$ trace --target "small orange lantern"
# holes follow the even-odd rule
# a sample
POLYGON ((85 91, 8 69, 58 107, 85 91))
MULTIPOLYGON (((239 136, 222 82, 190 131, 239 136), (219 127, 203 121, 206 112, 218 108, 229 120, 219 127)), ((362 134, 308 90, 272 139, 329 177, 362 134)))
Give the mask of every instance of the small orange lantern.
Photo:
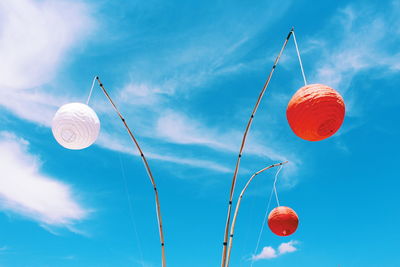
POLYGON ((319 84, 310 84, 299 89, 293 96, 288 105, 286 113, 289 124, 294 133, 301 138, 310 141, 319 141, 331 136, 339 129, 343 122, 345 113, 345 105, 342 97, 337 91, 325 85, 319 84))
POLYGON ((277 207, 271 211, 268 217, 268 225, 271 231, 275 234, 279 236, 288 236, 294 233, 296 230, 298 226, 299 220, 297 215, 294 210, 288 207, 282 206, 278 206, 280 207, 277 207))

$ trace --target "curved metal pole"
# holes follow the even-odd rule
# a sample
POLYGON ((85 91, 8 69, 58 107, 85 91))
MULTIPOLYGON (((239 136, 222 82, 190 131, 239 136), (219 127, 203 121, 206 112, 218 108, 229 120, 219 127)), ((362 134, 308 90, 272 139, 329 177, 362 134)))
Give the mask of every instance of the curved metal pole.
POLYGON ((273 74, 279 60, 288 42, 288 41, 294 30, 293 27, 288 34, 280 51, 280 52, 275 60, 274 64, 270 73, 260 93, 249 120, 246 127, 244 134, 239 152, 232 181, 229 198, 227 215, 225 229, 224 234, 223 249, 222 254, 221 267, 225 267, 226 263, 226 256, 227 248, 228 234, 231 217, 232 201, 239 168, 242 154, 244 148, 248 133, 254 118, 256 112, 264 94, 268 86, 273 74))
POLYGON ((226 267, 230 266, 229 265, 230 258, 233 240, 235 225, 237 217, 241 202, 243 196, 249 185, 255 176, 271 168, 282 165, 288 163, 288 161, 284 161, 286 162, 283 162, 271 165, 260 170, 252 175, 239 195, 234 214, 230 230, 229 245, 227 251, 226 267))
POLYGON ((141 148, 126 122, 125 120, 114 103, 98 77, 96 77, 100 87, 107 98, 122 121, 132 140, 135 144, 139 152, 142 159, 148 175, 151 183, 153 187, 155 194, 156 210, 159 229, 159 233, 161 245, 162 267, 166 267, 165 251, 165 247, 163 230, 161 213, 158 193, 155 181, 148 163, 141 148))

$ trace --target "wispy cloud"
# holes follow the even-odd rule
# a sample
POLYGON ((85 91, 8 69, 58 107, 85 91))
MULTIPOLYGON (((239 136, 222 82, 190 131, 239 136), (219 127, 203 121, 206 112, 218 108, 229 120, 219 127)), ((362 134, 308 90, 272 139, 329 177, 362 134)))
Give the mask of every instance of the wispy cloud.
POLYGON ((19 214, 37 221, 45 226, 72 227, 75 223, 84 219, 88 216, 88 210, 81 206, 77 201, 72 188, 68 185, 45 175, 40 172, 40 163, 38 157, 28 152, 28 142, 22 139, 17 138, 14 134, 7 132, 0 132, 0 160, 2 163, 0 166, 0 206, 3 210, 19 214))
POLYGON ((67 255, 69 256, 65 256, 61 258, 61 259, 69 261, 73 261, 77 259, 78 258, 74 255, 67 255))
MULTIPOLYGON (((221 153, 227 153, 234 156, 238 151, 242 140, 243 132, 233 129, 223 129, 210 127, 196 119, 190 118, 183 114, 169 110, 162 113, 157 122, 154 132, 162 140, 176 144, 202 146, 221 153)), ((292 176, 297 172, 299 164, 301 164, 301 159, 289 152, 284 150, 279 151, 274 148, 278 146, 277 142, 268 142, 276 145, 271 145, 267 146, 262 142, 267 142, 271 140, 256 131, 252 131, 252 135, 248 139, 245 149, 245 153, 262 159, 267 162, 273 161, 280 162, 289 160, 290 164, 286 165, 283 179, 285 186, 291 187, 297 182, 287 178, 292 176)), ((221 171, 227 169, 216 168, 221 171)), ((281 148, 285 146, 279 144, 281 148)))
MULTIPOLYGON (((133 62, 132 68, 126 72, 129 82, 122 85, 117 94, 119 103, 139 106, 140 111, 137 109, 128 111, 126 117, 136 116, 136 126, 140 131, 141 135, 158 142, 167 143, 172 147, 183 146, 205 148, 222 153, 237 154, 239 149, 243 133, 243 128, 237 129, 224 125, 212 126, 200 117, 186 112, 183 104, 187 98, 200 93, 205 88, 216 79, 228 75, 233 75, 248 69, 248 65, 255 62, 248 62, 243 58, 257 45, 253 42, 270 24, 272 17, 276 18, 282 16, 291 5, 290 1, 283 4, 274 1, 264 8, 258 8, 254 6, 251 10, 258 9, 263 15, 254 19, 252 11, 241 15, 239 19, 229 16, 223 18, 219 16, 215 18, 213 23, 219 27, 209 27, 209 24, 201 24, 194 34, 193 30, 174 33, 174 39, 160 35, 158 42, 164 43, 163 47, 155 51, 144 59, 138 54, 133 62), (253 27, 242 30, 251 20, 253 27), (231 29, 228 35, 225 31, 226 27, 231 29), (255 19, 261 23, 254 23, 255 19), (143 121, 142 117, 149 118, 143 121)), ((288 157, 269 142, 262 143, 255 138, 249 138, 245 152, 262 158, 283 161, 288 157)), ((188 162, 186 158, 178 154, 181 149, 170 149, 174 156, 168 158, 184 164, 188 162)), ((227 172, 226 167, 220 168, 218 163, 211 164, 207 162, 207 166, 220 171, 227 172)), ((101 142, 102 146, 109 146, 110 142, 101 142)), ((191 160, 189 165, 200 163, 191 160)), ((115 141, 121 138, 112 137, 115 141)))
POLYGON ((85 5, 78 2, 43 0, 45 1, 24 0, 18 1, 6 0, 0 2, 0 59, 0 74, 0 104, 22 118, 46 125, 51 121, 51 115, 63 99, 50 94, 44 90, 38 88, 52 81, 68 53, 92 28, 94 24, 85 5))
POLYGON ((69 102, 66 97, 58 97, 45 93, 41 92, 41 90, 33 89, 10 91, 6 89, 2 91, 0 87, 0 105, 1 105, 11 111, 17 116, 26 120, 45 126, 50 127, 52 119, 56 111, 61 105, 69 102))
POLYGON ((137 106, 152 106, 159 105, 162 100, 164 96, 172 94, 173 93, 167 89, 169 88, 164 88, 152 86, 148 84, 142 83, 136 84, 138 83, 130 82, 124 86, 119 92, 117 99, 119 103, 132 105, 137 106))
MULTIPOLYGON (((291 5, 291 1, 279 2, 271 1, 267 3, 259 3, 242 9, 239 16, 231 14, 237 11, 237 7, 231 6, 224 3, 212 3, 212 7, 215 11, 220 9, 224 11, 209 15, 204 22, 205 17, 201 16, 195 19, 191 19, 188 23, 193 23, 192 27, 179 28, 174 34, 174 38, 170 37, 170 32, 160 33, 157 37, 157 43, 163 43, 163 46, 156 49, 150 54, 145 54, 146 59, 138 54, 133 61, 132 67, 128 71, 129 79, 133 80, 135 84, 139 83, 151 84, 155 87, 173 94, 185 95, 200 91, 208 83, 224 75, 233 74, 246 68, 247 62, 243 62, 244 57, 254 46, 253 39, 257 38, 259 33, 272 25, 275 20, 283 16, 291 5), (255 18, 254 13, 260 14, 255 18), (248 27, 249 23, 253 27, 248 27)), ((146 15, 156 16, 157 7, 146 15)))
MULTIPOLYGON (((223 165, 210 160, 203 160, 196 158, 184 157, 180 157, 177 155, 160 154, 160 153, 149 151, 145 151, 145 156, 148 158, 168 162, 190 166, 199 168, 206 169, 218 172, 227 173, 231 172, 231 169, 223 165)), ((134 155, 139 156, 138 152, 133 143, 129 144, 113 137, 113 135, 103 131, 100 136, 96 143, 101 146, 105 148, 125 153, 134 155)))
MULTIPOLYGON (((155 131, 159 137, 164 140, 178 144, 186 144, 206 146, 214 150, 236 153, 238 151, 243 133, 232 129, 227 130, 209 127, 194 119, 186 116, 181 113, 175 112, 170 110, 165 112, 158 119, 155 131)), ((249 140, 247 152, 251 154, 276 160, 285 160, 286 157, 272 148, 265 146, 255 139, 254 138, 249 140)))
MULTIPOLYGON (((204 35, 193 34, 192 31, 181 33, 185 42, 179 44, 179 50, 173 41, 166 50, 156 51, 155 62, 162 71, 154 72, 154 65, 140 64, 149 61, 140 58, 128 73, 129 78, 117 92, 116 99, 123 109, 128 106, 139 106, 140 111, 128 112, 127 116, 147 117, 145 121, 139 118, 137 122, 142 135, 151 139, 173 145, 191 145, 200 146, 224 153, 236 153, 243 133, 234 129, 211 128, 205 123, 182 113, 178 106, 171 104, 186 97, 191 92, 220 76, 235 73, 244 69, 240 58, 249 51, 248 42, 264 28, 261 23, 250 31, 239 30, 244 21, 253 20, 251 12, 242 16, 240 23, 229 16, 228 20, 218 17, 216 23, 229 25, 235 31, 221 36, 220 30, 208 29, 204 35), (209 45, 218 35, 220 41, 211 46, 209 45), (147 116, 138 116, 144 112, 147 116)), ((53 116, 58 107, 70 100, 67 94, 56 92, 51 85, 57 76, 57 71, 63 68, 70 51, 86 38, 96 24, 86 4, 80 2, 23 0, 17 2, 8 0, 0 4, 0 13, 7 14, 2 17, 2 35, 0 35, 0 71, 5 74, 0 79, 0 104, 21 118, 49 127, 53 116), (28 50, 25 46, 26 42, 30 44, 28 50)), ((211 160, 197 159, 180 155, 175 148, 168 153, 145 153, 150 157, 159 160, 222 172, 229 172, 229 168, 211 160)), ((248 153, 276 160, 286 160, 285 156, 272 148, 250 139, 247 148, 248 153)), ((105 135, 98 142, 101 146, 123 152, 128 152, 119 141, 120 135, 109 130, 110 138, 105 135)), ((273 6, 264 10, 266 15, 274 13, 274 17, 283 15, 291 4, 287 3, 279 8, 279 14, 275 14, 273 6)), ((267 20, 268 16, 262 16, 259 20, 267 20)), ((103 113, 100 104, 97 112, 103 113)))
POLYGON ((310 81, 327 84, 335 88, 345 96, 347 113, 349 116, 359 115, 354 99, 355 92, 348 92, 353 80, 357 75, 361 75, 368 71, 368 78, 378 75, 392 75, 400 70, 400 54, 397 49, 400 39, 397 34, 393 34, 400 28, 400 21, 398 14, 400 11, 400 6, 394 1, 386 4, 387 8, 381 9, 361 3, 349 5, 338 12, 324 28, 323 32, 319 33, 316 37, 309 40, 307 45, 312 48, 306 50, 314 57, 318 57, 322 59, 315 62, 313 74, 310 81))
MULTIPOLYGON (((159 138, 178 144, 191 144, 208 146, 213 149, 219 149, 231 151, 237 147, 232 147, 226 142, 221 142, 220 139, 230 140, 224 136, 227 134, 219 133, 217 129, 212 129, 193 119, 191 119, 181 113, 170 110, 163 113, 163 115, 159 117, 156 126, 156 132, 159 138)), ((235 135, 235 141, 237 138, 235 135)))
MULTIPOLYGON (((132 115, 138 117, 137 120, 129 120, 133 118, 131 116, 127 121, 129 125, 131 121, 134 121, 133 130, 139 132, 141 138, 145 137, 147 141, 144 147, 145 155, 149 158, 156 160, 184 165, 188 167, 192 167, 224 173, 232 173, 232 167, 217 160, 218 156, 233 156, 237 154, 243 136, 243 132, 235 129, 210 126, 193 116, 191 118, 187 115, 159 104, 146 106, 146 108, 158 110, 150 116, 146 111, 144 116, 132 115), (198 157, 189 156, 183 153, 197 147, 201 149, 207 148, 208 159, 202 159, 198 157), (163 152, 160 148, 159 143, 164 147, 163 152), (210 156, 209 152, 218 152, 218 154, 214 153, 210 156), (158 145, 152 145, 154 141, 158 145), (141 121, 145 116, 146 120, 141 121)), ((295 179, 289 179, 297 172, 301 159, 287 149, 280 150, 276 149, 283 146, 276 141, 269 141, 273 135, 266 138, 263 134, 253 130, 251 136, 249 136, 245 150, 248 155, 262 159, 265 165, 270 161, 279 162, 289 160, 290 164, 286 165, 283 180, 285 185, 290 187, 297 183, 295 179)), ((106 114, 102 118, 107 120, 101 132, 96 144, 105 148, 125 153, 138 155, 136 150, 130 142, 126 133, 123 129, 121 122, 114 114, 106 114), (113 120, 109 115, 114 116, 113 120)), ((250 171, 242 169, 246 174, 250 171)), ((113 112, 111 109, 104 112, 113 112)), ((142 111, 138 111, 140 115, 142 111)))
POLYGON ((0 254, 5 254, 9 252, 10 248, 10 247, 3 245, 5 246, 0 247, 0 254))
POLYGON ((298 244, 300 242, 293 240, 286 243, 281 243, 278 248, 277 250, 270 246, 264 247, 260 253, 256 255, 253 255, 251 259, 254 261, 256 261, 264 259, 272 259, 285 254, 290 253, 297 251, 297 249, 294 245, 298 244))

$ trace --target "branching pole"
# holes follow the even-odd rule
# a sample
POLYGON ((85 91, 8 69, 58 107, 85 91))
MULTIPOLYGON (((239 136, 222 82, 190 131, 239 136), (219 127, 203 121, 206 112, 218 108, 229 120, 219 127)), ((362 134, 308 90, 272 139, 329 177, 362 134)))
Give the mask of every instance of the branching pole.
POLYGON ((124 118, 116 106, 100 80, 99 77, 95 77, 100 87, 107 98, 122 121, 127 131, 139 152, 147 172, 149 178, 154 190, 155 196, 155 200, 157 217, 159 230, 159 234, 161 246, 162 267, 166 267, 165 250, 164 236, 163 232, 162 219, 159 199, 158 192, 154 178, 149 165, 146 159, 142 150, 132 132, 126 122, 124 118))
POLYGON ((257 110, 270 81, 281 56, 294 30, 293 27, 288 34, 280 51, 280 52, 276 58, 271 71, 260 93, 249 120, 246 127, 242 140, 236 164, 232 181, 231 186, 229 197, 228 208, 226 222, 224 234, 223 247, 221 265, 221 267, 225 267, 226 263, 227 250, 228 234, 231 219, 232 201, 238 173, 240 164, 241 158, 248 134, 250 128, 257 110))
POLYGON ((254 177, 263 172, 274 167, 283 165, 284 164, 288 163, 288 161, 284 161, 286 162, 283 162, 271 165, 260 170, 253 174, 248 181, 239 195, 234 214, 232 221, 230 232, 229 241, 227 252, 226 267, 230 266, 229 265, 231 252, 235 227, 236 221, 240 206, 243 196, 247 189, 249 185, 252 181, 254 177))

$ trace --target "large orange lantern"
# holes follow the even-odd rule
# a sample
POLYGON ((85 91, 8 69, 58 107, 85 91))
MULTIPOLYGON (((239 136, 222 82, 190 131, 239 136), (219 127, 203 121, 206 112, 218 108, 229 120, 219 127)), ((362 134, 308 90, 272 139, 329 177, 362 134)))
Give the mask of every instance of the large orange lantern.
POLYGON ((294 233, 296 230, 298 226, 299 220, 297 215, 294 210, 288 207, 282 206, 278 206, 280 207, 277 207, 271 211, 268 217, 268 225, 271 231, 275 234, 279 236, 288 236, 294 233))
POLYGON ((288 105, 286 115, 290 126, 294 133, 301 138, 310 141, 319 141, 331 136, 339 129, 343 122, 345 113, 345 105, 342 97, 337 91, 325 85, 319 84, 310 84, 299 89, 293 96, 288 105))

